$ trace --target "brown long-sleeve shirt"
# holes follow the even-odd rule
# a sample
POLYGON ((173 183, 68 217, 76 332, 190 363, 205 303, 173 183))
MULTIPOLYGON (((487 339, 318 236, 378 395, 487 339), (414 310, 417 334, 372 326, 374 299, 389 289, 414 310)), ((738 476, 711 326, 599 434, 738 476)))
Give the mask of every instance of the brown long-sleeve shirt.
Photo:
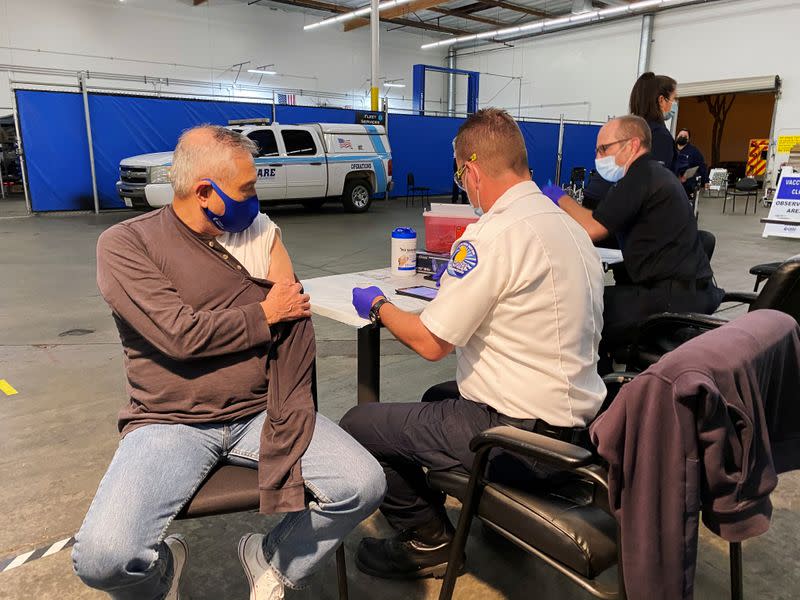
POLYGON ((279 326, 271 332, 261 307, 270 283, 253 277, 210 236, 201 236, 189 229, 169 206, 111 227, 100 236, 97 248, 97 278, 99 289, 112 310, 123 346, 129 403, 120 411, 118 424, 122 436, 139 426, 155 423, 193 424, 234 421, 270 409, 262 436, 259 467, 259 484, 262 491, 261 512, 300 510, 305 503, 299 462, 313 431, 314 413, 311 392, 311 374, 314 358, 314 333, 309 319, 279 326))

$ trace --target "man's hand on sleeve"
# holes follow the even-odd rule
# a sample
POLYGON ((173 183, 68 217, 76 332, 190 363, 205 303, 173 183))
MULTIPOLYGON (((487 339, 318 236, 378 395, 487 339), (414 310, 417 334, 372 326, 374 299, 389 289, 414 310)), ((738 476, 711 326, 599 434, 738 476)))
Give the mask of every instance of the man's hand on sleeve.
POLYGON ((561 198, 567 195, 565 191, 559 186, 552 184, 547 184, 541 189, 542 193, 552 200, 555 205, 559 207, 559 202, 561 198))
POLYGON ((367 288, 353 288, 352 293, 352 303, 357 312, 360 317, 365 319, 369 318, 369 313, 372 306, 377 299, 385 296, 381 289, 375 286, 371 286, 367 288))
POLYGON ((309 295, 302 293, 302 287, 300 283, 290 282, 279 282, 274 284, 261 305, 269 325, 284 321, 291 321, 311 316, 309 295))

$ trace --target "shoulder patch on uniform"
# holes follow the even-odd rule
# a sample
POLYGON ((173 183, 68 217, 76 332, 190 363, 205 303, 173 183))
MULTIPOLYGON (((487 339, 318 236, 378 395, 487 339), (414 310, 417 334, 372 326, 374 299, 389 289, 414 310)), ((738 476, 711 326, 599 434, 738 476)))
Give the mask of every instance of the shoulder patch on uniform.
POLYGON ((456 247, 448 264, 447 271, 449 275, 458 278, 462 278, 475 268, 478 264, 478 255, 473 245, 469 242, 460 242, 456 247))

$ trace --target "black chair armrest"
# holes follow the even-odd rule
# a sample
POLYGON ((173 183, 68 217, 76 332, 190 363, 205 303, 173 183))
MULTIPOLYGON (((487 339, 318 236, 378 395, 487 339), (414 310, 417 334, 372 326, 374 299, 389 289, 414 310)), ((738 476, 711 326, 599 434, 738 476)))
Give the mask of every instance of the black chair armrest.
POLYGON ((603 381, 607 386, 613 384, 624 384, 629 382, 640 373, 634 372, 629 372, 614 372, 607 374, 602 377, 603 381))
POLYGON ((563 470, 573 470, 591 464, 594 455, 587 449, 556 439, 510 426, 497 426, 484 431, 474 437, 470 443, 470 449, 477 453, 492 448, 499 448, 540 461, 551 467, 563 470))
POLYGON ((739 302, 744 303, 749 305, 753 303, 757 298, 758 294, 754 292, 726 292, 721 302, 739 302))
POLYGON ((728 322, 715 316, 701 313, 674 313, 666 312, 654 315, 646 319, 640 324, 639 329, 640 333, 648 331, 652 328, 656 328, 660 329, 665 327, 671 329, 678 327, 701 327, 716 328, 728 322))

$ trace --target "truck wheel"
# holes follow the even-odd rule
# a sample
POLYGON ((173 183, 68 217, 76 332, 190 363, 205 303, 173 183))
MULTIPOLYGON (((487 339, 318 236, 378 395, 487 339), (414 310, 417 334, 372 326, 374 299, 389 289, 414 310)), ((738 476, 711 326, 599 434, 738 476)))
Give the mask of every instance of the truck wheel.
POLYGON ((346 182, 342 196, 342 204, 347 212, 360 213, 368 210, 372 200, 372 191, 369 182, 362 180, 350 180, 346 182))
POLYGON ((324 203, 325 203, 325 199, 314 199, 310 200, 306 200, 301 203, 304 208, 310 211, 315 211, 320 210, 324 203))

